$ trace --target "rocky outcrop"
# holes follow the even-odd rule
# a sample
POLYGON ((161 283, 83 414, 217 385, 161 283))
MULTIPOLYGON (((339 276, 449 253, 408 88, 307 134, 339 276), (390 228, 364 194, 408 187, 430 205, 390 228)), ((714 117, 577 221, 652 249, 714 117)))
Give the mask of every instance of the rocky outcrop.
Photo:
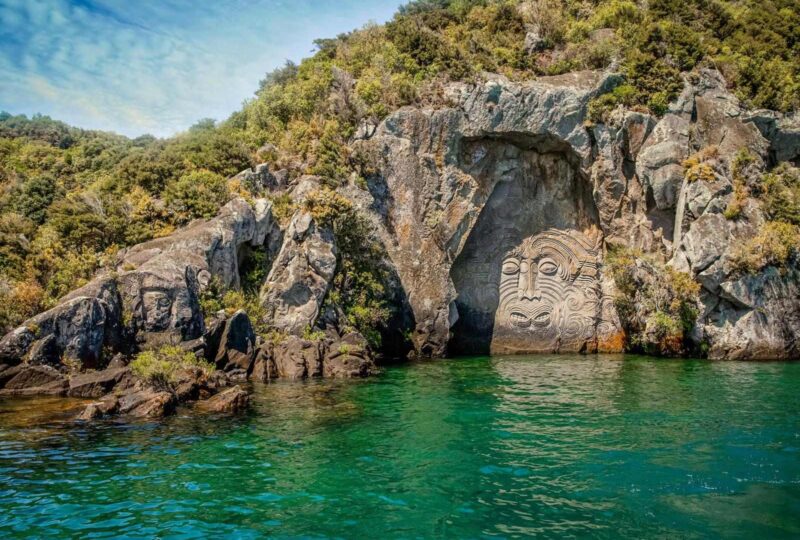
MULTIPOLYGON (((455 107, 435 110, 402 109, 383 121, 372 138, 361 145, 366 154, 377 156, 380 177, 371 179, 370 189, 376 200, 368 205, 376 213, 380 234, 403 285, 417 326, 412 339, 419 354, 438 357, 455 346, 475 352, 599 350, 598 343, 609 343, 618 329, 602 307, 603 276, 595 269, 590 297, 579 300, 572 311, 580 315, 576 338, 563 345, 554 332, 540 342, 503 339, 494 345, 495 315, 500 304, 500 284, 505 257, 529 238, 568 228, 594 248, 601 228, 588 179, 593 157, 593 138, 584 125, 589 100, 615 85, 616 77, 583 72, 518 84, 495 78, 477 86, 453 85, 448 94, 455 107)), ((559 327, 566 325, 570 315, 530 302, 511 311, 522 317, 514 328, 531 327, 536 316, 560 318, 559 327)), ((520 284, 529 275, 527 261, 540 255, 533 243, 528 251, 518 252, 516 269, 509 268, 520 284)), ((566 286, 578 279, 581 272, 570 271, 561 282, 566 286)), ((575 267, 581 255, 564 252, 566 263, 575 267)))
POLYGON ((251 323, 246 313, 240 309, 226 321, 218 346, 218 351, 214 361, 217 368, 229 371, 237 369, 249 372, 256 353, 256 336, 251 323))
POLYGON ((266 382, 279 378, 293 380, 322 377, 335 378, 351 378, 364 377, 376 372, 376 367, 367 343, 363 336, 355 331, 340 337, 330 335, 320 339, 305 339, 301 337, 290 335, 278 342, 269 342, 262 344, 258 351, 252 372, 252 380, 266 382))
POLYGON ((85 367, 102 367, 102 348, 126 351, 136 347, 145 348, 197 339, 204 334, 204 322, 199 303, 199 295, 213 279, 223 288, 236 288, 239 284, 238 258, 244 246, 269 244, 280 233, 272 219, 271 206, 264 202, 256 202, 256 210, 241 198, 227 204, 214 219, 197 221, 172 235, 140 244, 121 253, 114 273, 101 274, 87 285, 67 295, 56 307, 31 319, 4 337, 0 343, 0 363, 18 363, 32 355, 35 362, 64 357, 78 361, 85 367))
MULTIPOLYGON (((620 352, 625 344, 624 326, 615 307, 616 288, 606 264, 609 248, 623 246, 657 257, 701 284, 699 315, 690 336, 696 351, 706 350, 712 358, 786 358, 798 355, 800 269, 794 260, 782 272, 770 267, 746 276, 732 263, 736 248, 755 235, 767 218, 757 201, 746 197, 747 188, 756 193, 761 173, 778 161, 797 161, 800 154, 797 117, 744 109, 716 71, 705 69, 687 75, 683 92, 660 119, 641 111, 616 109, 601 124, 589 121, 590 102, 623 81, 614 73, 580 72, 518 83, 490 74, 477 84, 448 84, 439 108, 402 107, 379 124, 359 129, 351 150, 370 165, 366 192, 354 183, 339 189, 369 220, 386 255, 389 294, 399 304, 397 319, 413 327, 411 338, 417 356, 467 353, 620 352), (701 153, 706 161, 701 180, 687 175, 687 163, 701 153), (754 156, 745 171, 735 171, 737 154, 745 148, 754 156), (742 210, 735 220, 725 214, 735 197, 742 210)), ((316 218, 307 200, 322 184, 316 177, 289 178, 262 165, 235 178, 258 192, 290 194, 292 215, 281 205, 280 224, 268 199, 230 201, 214 219, 197 221, 170 236, 134 246, 120 254, 118 264, 0 340, 0 392, 25 390, 93 396, 123 383, 107 372, 75 383, 64 375, 64 363, 102 369, 107 361, 102 351, 127 354, 169 342, 215 362, 222 380, 363 376, 375 370, 372 355, 362 336, 352 332, 329 294, 341 255, 333 233, 316 218), (246 313, 203 319, 198 300, 213 282, 221 291, 240 287, 239 264, 250 248, 267 251, 266 278, 259 295, 264 314, 255 327, 274 331, 257 336, 246 313)), ((97 407, 91 413, 168 411, 171 402, 153 393, 97 407)), ((189 379, 172 392, 178 400, 207 398, 225 385, 189 379)), ((538 47, 536 29, 531 27, 527 47, 538 47)))
POLYGON ((413 338, 417 354, 433 356, 456 352, 618 351, 625 344, 613 301, 615 286, 604 270, 605 247, 615 244, 655 254, 701 282, 702 308, 692 339, 713 358, 783 358, 797 355, 798 311, 796 270, 773 275, 771 269, 746 278, 736 273, 729 263, 736 246, 753 235, 765 218, 755 201, 747 201, 744 216, 734 221, 722 215, 733 195, 732 163, 739 150, 746 149, 756 156, 756 169, 776 160, 796 160, 796 120, 762 112, 746 113, 713 69, 688 74, 683 93, 660 120, 641 112, 616 110, 605 125, 587 122, 588 103, 620 81, 613 75, 579 73, 516 84, 497 77, 476 85, 452 84, 446 92, 451 106, 437 109, 403 108, 388 117, 369 139, 356 143, 362 153, 371 156, 380 173, 369 180, 370 197, 359 200, 363 209, 370 212, 408 298, 416 326, 413 338), (713 178, 689 182, 685 176, 684 160, 705 148, 719 157, 713 178))
POLYGON ((271 325, 279 331, 297 335, 314 325, 336 268, 336 249, 332 231, 318 225, 309 212, 298 212, 293 218, 288 227, 283 245, 274 262, 261 294, 261 299, 271 325))

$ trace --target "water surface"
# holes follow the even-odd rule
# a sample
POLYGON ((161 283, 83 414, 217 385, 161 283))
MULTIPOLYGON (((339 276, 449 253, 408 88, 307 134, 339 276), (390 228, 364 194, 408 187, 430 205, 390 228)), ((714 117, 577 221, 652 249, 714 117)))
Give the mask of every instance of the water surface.
POLYGON ((78 404, 49 401, 0 401, 0 537, 108 538, 313 537, 368 538, 598 537, 603 538, 787 538, 800 537, 800 363, 722 363, 611 357, 552 356, 445 360, 390 368, 370 380, 284 383, 255 387, 253 411, 241 417, 182 415, 159 422, 89 425, 52 421, 70 415, 78 404))

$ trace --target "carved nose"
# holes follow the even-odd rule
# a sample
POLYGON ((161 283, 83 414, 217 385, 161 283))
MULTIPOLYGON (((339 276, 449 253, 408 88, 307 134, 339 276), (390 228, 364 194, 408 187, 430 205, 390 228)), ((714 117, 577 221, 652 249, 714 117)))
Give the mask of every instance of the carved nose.
POLYGON ((521 273, 520 293, 521 299, 534 300, 540 300, 540 295, 537 286, 537 272, 534 266, 530 265, 527 272, 521 273))

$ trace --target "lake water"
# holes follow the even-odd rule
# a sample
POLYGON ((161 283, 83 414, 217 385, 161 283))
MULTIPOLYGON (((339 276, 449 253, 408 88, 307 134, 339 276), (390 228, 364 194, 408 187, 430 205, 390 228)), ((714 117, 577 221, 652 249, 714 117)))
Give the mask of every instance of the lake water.
POLYGON ((256 386, 252 412, 235 418, 183 414, 160 422, 92 425, 52 422, 53 410, 78 406, 64 400, 0 401, 0 537, 161 538, 279 537, 402 538, 560 537, 637 538, 787 538, 800 536, 800 363, 721 363, 612 356, 552 356, 444 360, 387 368, 380 376, 362 381, 324 381, 256 386))

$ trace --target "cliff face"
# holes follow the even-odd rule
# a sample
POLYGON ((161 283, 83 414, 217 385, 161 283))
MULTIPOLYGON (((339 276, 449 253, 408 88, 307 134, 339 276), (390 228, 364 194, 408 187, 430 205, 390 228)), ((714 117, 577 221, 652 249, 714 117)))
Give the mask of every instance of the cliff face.
MULTIPOLYGON (((795 262, 744 272, 733 263, 739 246, 756 236, 767 217, 757 201, 742 194, 741 185, 755 181, 773 160, 794 161, 800 156, 797 124, 772 114, 744 111, 716 71, 691 74, 679 99, 660 120, 642 112, 616 110, 605 124, 588 123, 590 101, 620 83, 617 75, 583 72, 516 84, 495 76, 478 85, 452 84, 446 88, 447 106, 435 109, 402 108, 353 143, 353 149, 371 160, 375 170, 364 190, 352 185, 338 190, 370 218, 397 281, 393 294, 411 327, 414 350, 423 357, 459 353, 620 352, 630 340, 631 320, 642 321, 642 333, 653 332, 648 319, 655 309, 636 287, 656 287, 661 278, 649 263, 632 266, 633 297, 624 314, 620 312, 620 287, 609 262, 609 252, 623 248, 664 262, 669 272, 684 272, 701 285, 691 327, 686 329, 687 350, 706 352, 712 358, 750 359, 795 357, 800 353, 800 271, 795 262), (690 173, 691 163, 706 165, 698 179, 690 173), (735 203, 741 209, 734 217, 726 211, 735 203), (748 150, 747 164, 739 163, 742 149, 748 150)), ((334 302, 323 304, 338 269, 336 238, 324 223, 318 223, 304 202, 320 185, 307 176, 294 184, 270 182, 264 188, 274 193, 291 192, 297 209, 281 227, 268 200, 232 200, 215 219, 196 222, 171 236, 136 246, 122 253, 113 273, 104 274, 6 336, 0 343, 0 364, 59 365, 63 357, 79 359, 87 367, 103 367, 111 353, 178 342, 216 361, 220 369, 256 378, 359 375, 371 370, 368 347, 361 336, 350 332, 334 302), (267 250, 269 262, 261 295, 267 325, 290 336, 277 345, 257 338, 243 316, 206 323, 198 299, 214 283, 226 288, 238 287, 241 253, 254 246, 267 250), (301 337, 314 326, 328 331, 322 343, 301 337)), ((252 181, 273 177, 263 168, 243 174, 252 181)))
POLYGON ((756 234, 766 217, 755 200, 744 199, 742 214, 731 220, 722 215, 736 196, 735 158, 743 149, 751 153, 750 176, 764 169, 769 159, 797 160, 796 125, 778 122, 771 114, 745 113, 715 71, 702 71, 687 79, 682 95, 661 120, 638 112, 616 111, 607 124, 593 125, 586 121, 590 100, 615 85, 615 76, 584 72, 518 84, 496 79, 477 86, 453 85, 449 88, 450 107, 434 110, 402 109, 383 121, 372 138, 359 144, 376 159, 380 173, 371 183, 372 199, 361 202, 372 214, 408 297, 416 324, 413 341, 420 354, 437 356, 449 352, 585 352, 621 350, 623 326, 613 300, 619 295, 604 263, 609 247, 621 246, 665 259, 674 270, 686 272, 701 284, 699 312, 689 341, 713 358, 786 358, 798 355, 800 324, 797 268, 762 270, 753 274, 738 272, 731 263, 736 248, 756 234), (705 149, 715 157, 712 177, 693 181, 686 173, 686 159, 705 149))

